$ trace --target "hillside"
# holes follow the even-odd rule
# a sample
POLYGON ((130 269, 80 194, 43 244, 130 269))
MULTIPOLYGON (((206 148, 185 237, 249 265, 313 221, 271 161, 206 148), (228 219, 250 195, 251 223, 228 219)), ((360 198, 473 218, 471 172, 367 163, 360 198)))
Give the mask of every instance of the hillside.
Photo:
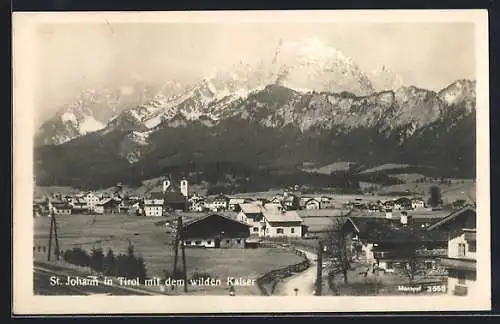
POLYGON ((409 106, 407 101, 397 102, 395 92, 385 92, 366 97, 357 97, 351 94, 309 93, 305 94, 274 84, 224 107, 226 116, 208 125, 200 119, 190 120, 179 114, 146 133, 135 131, 133 123, 127 127, 92 133, 60 145, 39 147, 35 150, 37 183, 46 185, 95 186, 106 186, 120 181, 138 183, 143 179, 171 174, 175 176, 189 175, 195 183, 203 180, 213 183, 226 180, 227 176, 236 177, 242 186, 249 181, 283 185, 289 182, 307 182, 314 178, 322 183, 328 184, 328 175, 310 174, 301 170, 304 159, 320 163, 326 161, 351 161, 366 167, 389 163, 418 165, 427 175, 473 178, 475 169, 475 135, 475 111, 456 103, 450 107, 440 100, 438 94, 422 90, 411 89, 410 93, 416 92, 418 99, 412 97, 410 101, 421 106, 418 114, 411 116, 414 106, 409 106), (421 115, 420 110, 424 108, 435 113, 421 115))
POLYGON ((397 184, 387 175, 394 172, 388 169, 359 173, 381 165, 407 165, 402 171, 432 176, 475 178, 475 81, 460 79, 437 91, 404 84, 400 78, 383 65, 370 73, 363 72, 356 63, 336 48, 326 46, 314 38, 299 42, 281 42, 272 57, 264 57, 251 64, 243 62, 219 69, 187 86, 170 79, 160 85, 136 82, 124 92, 111 89, 93 90, 66 107, 40 129, 36 138, 35 163, 36 183, 43 185, 77 186, 93 188, 110 186, 117 182, 139 185, 142 180, 161 176, 188 177, 193 184, 205 182, 220 188, 264 190, 268 187, 301 184, 320 186, 347 186, 354 191, 357 181, 397 184), (348 167, 335 164, 341 161, 351 161, 348 167), (314 167, 304 168, 305 161, 314 167))

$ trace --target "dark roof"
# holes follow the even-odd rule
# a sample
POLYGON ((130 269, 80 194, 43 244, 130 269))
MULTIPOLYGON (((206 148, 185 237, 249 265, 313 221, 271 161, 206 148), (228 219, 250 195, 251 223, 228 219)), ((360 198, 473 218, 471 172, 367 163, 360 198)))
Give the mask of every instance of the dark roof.
POLYGON ((221 200, 228 201, 230 200, 230 198, 224 195, 218 195, 212 199, 215 201, 216 199, 217 201, 221 200))
POLYGON ((149 197, 151 199, 163 199, 164 197, 164 193, 162 192, 156 191, 152 191, 154 192, 150 192, 149 197))
POLYGON ((165 202, 166 203, 184 203, 186 202, 186 198, 179 192, 173 191, 169 192, 166 192, 164 196, 165 202))
POLYGON ((476 208, 470 205, 467 205, 455 211, 454 211, 450 214, 439 221, 428 227, 428 231, 432 231, 439 228, 443 227, 449 224, 458 217, 473 213, 474 217, 476 216, 476 208))
POLYGON ((72 207, 68 202, 64 201, 55 201, 51 202, 52 206, 58 209, 64 208, 69 209, 73 208, 72 207))
POLYGON ((408 227, 403 227, 400 223, 399 219, 391 219, 360 217, 351 217, 351 219, 359 231, 358 237, 363 240, 371 242, 400 243, 423 242, 443 242, 448 240, 447 233, 440 231, 430 232, 421 227, 422 220, 415 221, 411 219, 408 227))
POLYGON ((332 225, 329 228, 335 230, 341 228, 339 227, 344 226, 348 223, 350 223, 356 232, 359 232, 360 231, 355 222, 349 217, 337 217, 336 219, 332 221, 332 225))
POLYGON ((394 201, 394 202, 402 204, 406 203, 409 204, 411 203, 411 199, 406 197, 402 197, 400 198, 399 198, 395 200, 394 201))
POLYGON ((124 205, 127 206, 131 206, 139 202, 139 200, 133 199, 124 199, 123 202, 124 205))
POLYGON ((183 221, 183 227, 186 227, 190 225, 200 221, 206 219, 210 217, 217 216, 228 220, 229 221, 237 223, 244 225, 248 227, 251 226, 246 223, 241 222, 228 216, 221 214, 209 213, 211 214, 205 214, 202 216, 185 221, 183 221))

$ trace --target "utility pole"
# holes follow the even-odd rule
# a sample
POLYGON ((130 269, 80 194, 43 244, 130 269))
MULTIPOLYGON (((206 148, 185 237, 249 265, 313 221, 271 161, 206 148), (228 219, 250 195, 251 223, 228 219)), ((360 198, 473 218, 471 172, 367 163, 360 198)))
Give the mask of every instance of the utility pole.
POLYGON ((182 261, 183 267, 182 274, 182 278, 184 281, 184 292, 188 292, 187 285, 187 270, 186 265, 185 248, 183 238, 183 233, 182 216, 178 216, 177 221, 177 226, 175 242, 175 253, 173 273, 176 279, 177 275, 177 269, 178 251, 179 243, 181 246, 182 261))
POLYGON ((321 296, 322 294, 322 266, 323 246, 323 242, 320 240, 318 244, 317 264, 317 272, 316 285, 316 289, 315 291, 317 296, 321 296))
POLYGON ((49 210, 50 224, 49 240, 48 245, 48 261, 51 261, 52 245, 52 241, 54 238, 55 248, 56 260, 59 260, 60 255, 59 254, 59 245, 57 231, 57 227, 56 218, 53 206, 52 205, 49 198, 47 200, 49 210))

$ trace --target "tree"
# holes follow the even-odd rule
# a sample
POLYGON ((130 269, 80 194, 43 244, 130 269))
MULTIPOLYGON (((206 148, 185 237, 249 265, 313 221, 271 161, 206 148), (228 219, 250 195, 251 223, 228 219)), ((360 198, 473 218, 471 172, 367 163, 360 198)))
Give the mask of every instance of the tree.
POLYGON ((146 268, 145 265, 144 260, 141 255, 140 257, 137 258, 136 267, 136 273, 140 280, 143 281, 147 278, 146 268))
POLYGON ((341 216, 335 217, 333 223, 328 230, 325 244, 327 248, 327 254, 332 257, 334 261, 343 275, 344 279, 344 283, 348 284, 348 271, 350 267, 352 256, 351 246, 352 242, 351 237, 352 232, 349 229, 348 223, 350 222, 348 218, 342 214, 341 216))
POLYGON ((430 196, 428 200, 428 204, 432 207, 436 207, 442 204, 442 198, 440 188, 437 186, 431 186, 429 190, 429 192, 430 196))
POLYGON ((123 254, 120 254, 116 257, 114 271, 113 270, 115 276, 125 277, 129 278, 128 273, 130 270, 127 265, 127 259, 128 259, 127 255, 123 254))
POLYGON ((127 253, 124 266, 125 267, 123 275, 128 278, 135 278, 137 275, 137 260, 134 254, 134 247, 133 245, 130 241, 127 249, 127 253))
POLYGON ((116 265, 116 261, 115 256, 112 250, 110 249, 109 249, 104 259, 103 264, 103 271, 105 275, 114 275, 116 271, 115 269, 116 265))
POLYGON ((90 263, 91 269, 95 270, 97 272, 102 272, 103 270, 103 266, 104 256, 103 252, 101 248, 94 248, 91 250, 90 263))

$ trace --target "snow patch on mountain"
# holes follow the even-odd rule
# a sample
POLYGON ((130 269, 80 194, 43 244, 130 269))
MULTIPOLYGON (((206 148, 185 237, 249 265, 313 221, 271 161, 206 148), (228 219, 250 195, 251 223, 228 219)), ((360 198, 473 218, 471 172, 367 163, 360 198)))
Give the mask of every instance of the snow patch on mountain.
POLYGON ((278 47, 274 61, 276 76, 276 83, 294 89, 313 89, 317 91, 338 92, 347 91, 359 95, 367 95, 373 92, 374 89, 367 75, 363 73, 353 60, 340 51, 332 47, 326 45, 316 38, 295 42, 287 42, 283 43, 278 47))
POLYGON ((103 129, 103 128, 107 125, 103 123, 98 121, 92 116, 87 116, 80 122, 79 126, 79 130, 81 135, 82 135, 93 132, 103 129))
POLYGON ((458 80, 447 87, 440 91, 438 94, 442 101, 449 105, 457 105, 462 104, 466 111, 470 113, 475 109, 476 103, 476 91, 475 89, 476 85, 476 81, 466 80, 458 80))
POLYGON ((77 118, 74 113, 70 112, 65 112, 61 117, 61 121, 64 123, 68 122, 76 124, 78 122, 77 118))
POLYGON ((143 132, 133 131, 129 136, 134 142, 140 145, 147 145, 148 143, 149 132, 143 132))
POLYGON ((401 77, 389 69, 386 65, 382 64, 378 64, 377 68, 369 74, 370 79, 375 90, 379 92, 384 91, 391 90, 399 88, 403 85, 403 81, 401 77))

